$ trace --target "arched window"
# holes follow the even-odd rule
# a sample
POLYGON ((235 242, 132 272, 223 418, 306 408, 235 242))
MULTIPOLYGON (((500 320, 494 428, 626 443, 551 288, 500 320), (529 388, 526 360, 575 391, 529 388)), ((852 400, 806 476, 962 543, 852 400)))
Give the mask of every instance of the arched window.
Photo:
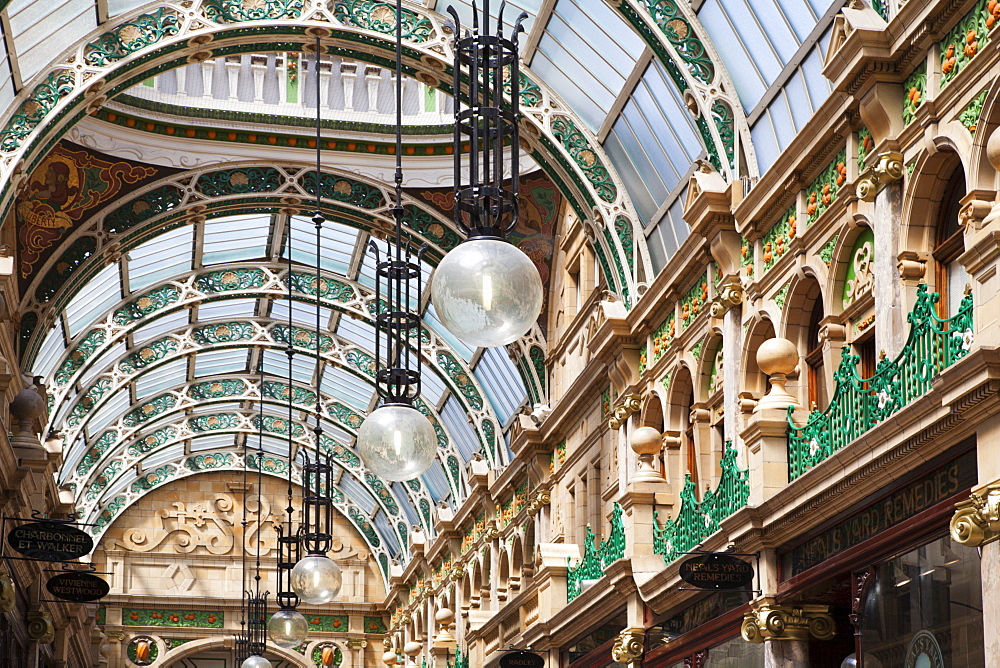
POLYGON ((964 267, 958 260, 964 249, 963 231, 958 218, 961 201, 967 191, 963 169, 960 165, 953 173, 949 181, 942 199, 935 231, 935 244, 933 255, 935 262, 935 287, 941 297, 938 303, 938 315, 943 318, 953 315, 957 312, 962 299, 964 290, 970 279, 964 267))
POLYGON ((807 334, 807 345, 806 362, 807 370, 808 406, 811 410, 815 408, 822 410, 827 405, 826 386, 823 357, 822 342, 820 336, 820 324, 824 316, 822 299, 816 299, 811 310, 807 334))

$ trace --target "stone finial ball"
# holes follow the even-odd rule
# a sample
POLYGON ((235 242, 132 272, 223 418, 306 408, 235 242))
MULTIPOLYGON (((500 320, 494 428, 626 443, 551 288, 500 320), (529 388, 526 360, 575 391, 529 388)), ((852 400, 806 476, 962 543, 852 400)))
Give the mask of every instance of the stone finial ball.
POLYGON ((662 442, 662 436, 660 432, 652 427, 644 426, 633 431, 629 438, 629 442, 630 446, 635 453, 639 455, 656 455, 660 450, 662 442))
POLYGON ((788 374, 793 372, 798 362, 799 357, 797 348, 791 341, 781 338, 773 338, 763 342, 758 349, 756 355, 757 364, 761 371, 769 376, 775 374, 788 374))
POLYGON ((986 148, 986 153, 989 160, 994 169, 1000 170, 1000 127, 989 136, 986 148))
POLYGON ((22 389, 9 406, 10 413, 20 421, 30 420, 43 415, 45 408, 45 401, 38 392, 33 389, 22 389))
POLYGON ((403 652, 406 656, 410 657, 414 657, 418 655, 424 647, 418 642, 414 641, 410 641, 405 644, 403 648, 403 652))
POLYGON ((440 624, 449 624, 454 621, 455 617, 455 613, 451 609, 447 608, 441 608, 436 612, 435 617, 436 622, 440 624))
POLYGON ((386 651, 382 656, 382 662, 387 665, 397 665, 397 656, 395 652, 390 651, 386 651))

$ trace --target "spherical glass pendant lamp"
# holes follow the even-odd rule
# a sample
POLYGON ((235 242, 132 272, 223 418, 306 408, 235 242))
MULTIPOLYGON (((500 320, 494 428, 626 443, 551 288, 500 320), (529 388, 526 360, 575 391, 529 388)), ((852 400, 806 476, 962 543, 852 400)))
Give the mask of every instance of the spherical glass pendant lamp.
POLYGON ((263 656, 253 655, 243 661, 240 668, 272 668, 271 662, 263 656))
POLYGON ((340 590, 342 583, 342 571, 336 563, 323 554, 309 554, 297 562, 291 571, 290 582, 292 589, 301 601, 311 604, 320 605, 330 602, 336 597, 340 590))
POLYGON ((358 431, 357 442, 358 453, 368 470, 387 481, 406 481, 417 477, 428 469, 436 457, 437 439, 432 423, 414 407, 403 404, 386 404, 367 416, 358 431))
POLYGON ((496 347, 512 343, 529 331, 541 312, 543 301, 543 286, 536 268, 528 256, 512 244, 496 239, 474 237, 447 253, 435 271, 431 285, 432 299, 437 315, 445 327, 455 336, 468 345, 478 347, 496 347))
POLYGON ((305 641, 308 635, 308 622, 302 614, 293 609, 281 609, 274 613, 268 622, 268 634, 272 642, 277 646, 288 649, 297 647, 305 641))

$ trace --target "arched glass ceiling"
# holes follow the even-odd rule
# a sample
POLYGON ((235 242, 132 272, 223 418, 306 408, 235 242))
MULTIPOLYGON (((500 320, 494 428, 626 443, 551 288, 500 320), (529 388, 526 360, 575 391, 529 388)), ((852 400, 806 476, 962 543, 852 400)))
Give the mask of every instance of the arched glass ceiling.
MULTIPOLYGON (((307 445, 316 418, 314 389, 318 387, 327 448, 340 448, 342 463, 350 475, 338 477, 338 490, 365 512, 360 520, 393 529, 380 540, 388 546, 405 544, 405 527, 429 512, 429 504, 462 498, 464 467, 477 452, 500 465, 506 450, 495 440, 492 451, 483 450, 491 434, 508 422, 527 392, 505 351, 452 350, 437 332, 441 327, 432 315, 425 316, 424 392, 418 406, 433 422, 439 438, 439 460, 418 481, 390 488, 365 471, 351 449, 356 428, 377 402, 371 378, 373 262, 365 249, 372 238, 366 231, 333 221, 324 224, 320 318, 321 365, 316 364, 314 229, 310 220, 295 215, 254 213, 211 218, 164 230, 125 250, 121 258, 101 268, 67 300, 36 353, 31 368, 44 377, 54 400, 50 425, 66 438, 65 464, 59 481, 74 488, 80 510, 92 520, 148 491, 153 482, 196 472, 206 459, 232 462, 260 425, 258 410, 265 407, 264 451, 274 458, 286 457, 288 432, 307 445), (287 233, 291 233, 293 301, 287 301, 287 233), (299 349, 290 371, 285 351, 290 342, 299 349)), ((433 267, 425 264, 422 275, 428 280, 433 267)))

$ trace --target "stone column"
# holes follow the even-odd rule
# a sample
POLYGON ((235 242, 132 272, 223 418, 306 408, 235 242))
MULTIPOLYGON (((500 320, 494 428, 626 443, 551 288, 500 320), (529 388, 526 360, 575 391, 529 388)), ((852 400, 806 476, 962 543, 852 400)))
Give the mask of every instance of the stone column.
POLYGON ((765 668, 809 668, 809 639, 824 641, 834 638, 836 631, 836 625, 826 605, 797 604, 778 605, 773 597, 763 597, 752 603, 752 610, 745 614, 741 630, 741 634, 744 640, 751 643, 765 643, 765 668))
MULTIPOLYGON (((977 201, 967 202, 959 217, 964 228, 965 252, 958 258, 970 275, 975 312, 973 348, 1000 345, 1000 276, 997 271, 998 258, 1000 258, 1000 201, 993 202, 991 209, 982 219, 978 218, 984 206, 977 206, 977 201)), ((987 155, 993 168, 1000 171, 1000 132, 994 131, 987 142, 987 155)))
POLYGON ((903 296, 902 285, 898 265, 890 259, 897 257, 900 246, 900 233, 902 229, 902 187, 901 180, 903 172, 902 154, 892 151, 885 151, 879 154, 871 170, 871 176, 877 184, 877 193, 874 198, 874 217, 872 221, 874 237, 875 258, 873 270, 874 278, 873 294, 875 301, 876 350, 885 350, 891 358, 903 347, 908 331, 906 316, 907 309, 903 296))

